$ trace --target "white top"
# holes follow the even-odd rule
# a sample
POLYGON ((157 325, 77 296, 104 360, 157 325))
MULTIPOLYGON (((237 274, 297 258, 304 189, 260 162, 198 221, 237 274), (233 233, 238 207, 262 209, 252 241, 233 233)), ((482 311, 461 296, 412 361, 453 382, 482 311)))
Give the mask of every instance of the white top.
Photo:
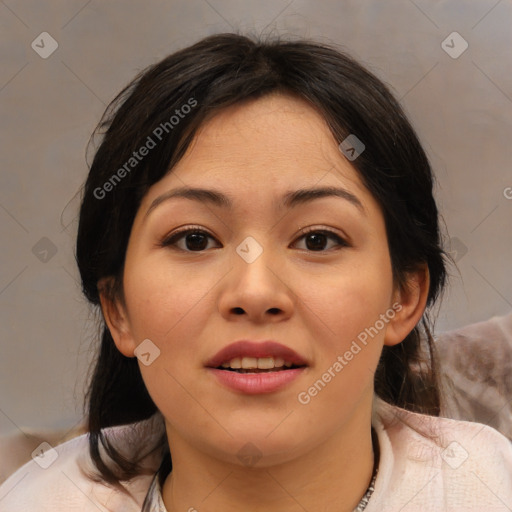
MULTIPOLYGON (((512 508, 512 443, 497 431, 483 424, 427 416, 409 412, 390 405, 376 398, 372 422, 378 435, 380 454, 379 468, 374 492, 364 512, 510 512, 512 508)), ((85 434, 47 451, 19 469, 0 486, 0 512, 140 512, 146 495, 152 512, 166 512, 162 501, 156 473, 161 461, 161 456, 152 455, 143 460, 149 474, 139 476, 124 484, 133 495, 133 499, 101 483, 93 482, 80 472, 79 463, 89 469, 94 469, 88 453, 88 440, 85 434)), ((151 419, 139 423, 106 429, 104 434, 127 453, 148 445, 141 441, 153 442, 161 433, 161 417, 158 412, 151 419)))

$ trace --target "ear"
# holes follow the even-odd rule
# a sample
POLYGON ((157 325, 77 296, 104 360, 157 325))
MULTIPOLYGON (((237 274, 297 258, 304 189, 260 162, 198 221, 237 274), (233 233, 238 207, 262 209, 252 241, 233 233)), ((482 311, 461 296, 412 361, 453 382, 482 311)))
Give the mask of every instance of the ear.
POLYGON ((130 325, 123 301, 115 294, 113 286, 114 277, 106 277, 98 280, 98 289, 103 316, 116 346, 121 353, 127 357, 134 357, 134 351, 136 347, 131 332, 130 325))
POLYGON ((394 295, 393 309, 396 313, 387 326, 384 342, 385 345, 392 346, 402 342, 418 323, 422 316, 426 306, 428 296, 430 280, 428 268, 427 264, 424 264, 415 271, 408 272, 407 277, 407 281, 401 286, 397 286, 394 295))

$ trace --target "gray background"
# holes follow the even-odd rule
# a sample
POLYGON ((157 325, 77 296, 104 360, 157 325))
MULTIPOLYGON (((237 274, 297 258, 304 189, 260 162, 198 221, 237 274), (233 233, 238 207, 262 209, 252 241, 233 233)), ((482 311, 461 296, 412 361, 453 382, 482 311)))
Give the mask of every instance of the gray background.
MULTIPOLYGON (((83 383, 91 360, 97 331, 94 314, 81 297, 73 252, 79 189, 87 174, 85 151, 87 141, 108 102, 138 71, 174 51, 212 33, 230 31, 310 37, 342 46, 386 82, 400 99, 419 134, 439 179, 436 192, 459 267, 452 269, 451 287, 439 310, 438 330, 450 329, 510 312, 512 307, 511 236, 512 195, 512 85, 511 62, 512 40, 512 0, 403 1, 362 0, 344 1, 268 0, 252 2, 230 0, 146 1, 53 0, 39 1, 1 0, 0 5, 0 117, 1 121, 0 226, 2 241, 0 277, 0 434, 26 427, 71 427, 82 418, 83 383), (440 45, 455 30, 470 46, 457 58, 452 58, 440 45), (41 43, 40 33, 47 32, 58 42, 58 49, 44 60, 31 46, 32 41, 49 50, 49 41, 41 43)), ((459 41, 446 40, 454 52, 462 48, 459 41)))

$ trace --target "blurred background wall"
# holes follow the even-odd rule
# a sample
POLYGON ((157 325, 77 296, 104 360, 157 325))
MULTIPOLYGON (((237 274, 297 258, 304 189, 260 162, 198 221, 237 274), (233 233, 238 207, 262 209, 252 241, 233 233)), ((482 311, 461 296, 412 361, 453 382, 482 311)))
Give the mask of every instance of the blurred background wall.
POLYGON ((2 241, 0 276, 0 433, 5 434, 23 427, 70 428, 82 419, 83 385, 94 353, 97 330, 94 316, 81 296, 73 252, 80 187, 87 174, 85 150, 89 137, 109 101, 139 71, 172 52, 212 33, 234 31, 255 35, 277 33, 287 37, 310 37, 344 48, 389 85, 408 113, 425 147, 438 178, 436 193, 447 228, 447 244, 459 266, 451 269, 451 287, 439 310, 438 330, 452 329, 512 310, 512 169, 512 0, 321 0, 264 0, 256 2, 228 0, 108 0, 0 0, 0 233, 2 241))

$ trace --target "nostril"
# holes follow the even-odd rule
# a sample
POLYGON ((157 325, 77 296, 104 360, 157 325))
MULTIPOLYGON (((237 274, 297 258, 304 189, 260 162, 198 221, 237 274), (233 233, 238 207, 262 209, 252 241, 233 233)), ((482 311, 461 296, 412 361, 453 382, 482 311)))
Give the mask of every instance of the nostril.
MULTIPOLYGON (((245 314, 245 310, 243 308, 239 307, 233 307, 231 311, 235 314, 240 315, 245 314)), ((281 309, 277 308, 271 308, 266 311, 272 315, 277 315, 281 313, 281 309)))

